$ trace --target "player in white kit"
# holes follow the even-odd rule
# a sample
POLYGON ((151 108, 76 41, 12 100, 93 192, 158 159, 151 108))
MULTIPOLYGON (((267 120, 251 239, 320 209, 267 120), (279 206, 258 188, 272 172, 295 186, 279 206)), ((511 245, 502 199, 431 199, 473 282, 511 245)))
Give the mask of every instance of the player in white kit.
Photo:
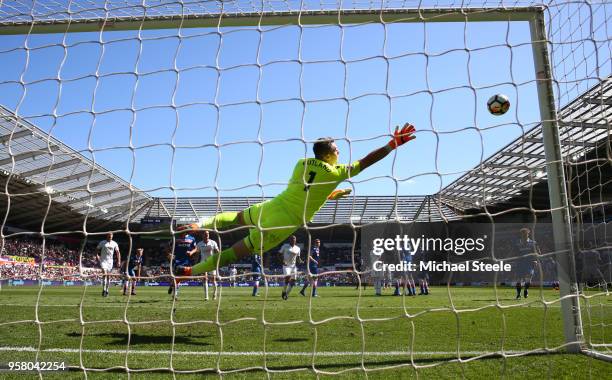
POLYGON ((300 257, 300 247, 296 243, 296 236, 292 235, 289 239, 289 244, 284 244, 279 251, 283 256, 283 273, 285 277, 285 285, 282 294, 282 299, 287 300, 290 292, 295 284, 297 276, 297 261, 301 262, 300 257))
POLYGON ((383 287, 386 277, 386 272, 381 264, 384 262, 384 258, 379 254, 377 254, 372 250, 369 255, 369 259, 365 268, 367 271, 369 280, 371 281, 375 291, 375 296, 381 296, 383 287), (376 266, 375 263, 380 260, 380 266, 376 266), (379 269, 381 270, 375 270, 375 267, 379 269))
POLYGON ((236 287, 237 277, 237 269, 234 265, 230 266, 230 286, 232 287, 236 287))
POLYGON ((103 285, 102 296, 107 298, 110 282, 110 275, 114 266, 114 255, 116 255, 116 263, 118 267, 121 262, 120 251, 117 243, 112 240, 113 234, 109 232, 106 236, 106 240, 102 240, 97 246, 96 251, 97 256, 96 257, 102 270, 103 276, 103 285))
MULTIPOLYGON (((377 260, 381 262, 380 269, 375 271, 373 266, 370 274, 374 284, 375 296, 382 296, 382 290, 387 277, 387 273, 382 265, 384 262, 382 256, 377 260)), ((373 264, 376 261, 372 261, 373 264)))
MULTIPOLYGON (((214 254, 219 253, 219 249, 218 245, 215 240, 210 239, 209 231, 204 231, 204 236, 203 240, 197 243, 195 250, 190 252, 189 255, 191 256, 194 254, 198 253, 200 257, 199 261, 202 262, 206 261, 208 258, 214 254)), ((214 289, 212 298, 216 300, 217 294, 217 270, 213 270, 209 272, 212 278, 213 284, 214 289)), ((208 281, 208 273, 204 273, 203 283, 205 296, 205 300, 209 300, 208 281)))

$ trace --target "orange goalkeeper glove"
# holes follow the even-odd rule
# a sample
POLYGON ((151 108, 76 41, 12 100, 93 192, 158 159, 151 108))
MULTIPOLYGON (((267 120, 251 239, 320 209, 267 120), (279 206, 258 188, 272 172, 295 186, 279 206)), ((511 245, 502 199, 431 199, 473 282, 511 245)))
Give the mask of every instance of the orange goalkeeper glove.
POLYGON ((415 139, 417 137, 413 135, 416 131, 414 126, 408 123, 406 123, 400 130, 399 127, 396 127, 393 137, 387 145, 390 150, 396 149, 397 147, 402 145, 411 140, 415 139))
POLYGON ((327 199, 330 200, 336 200, 344 198, 348 196, 352 191, 352 189, 348 188, 344 189, 335 190, 329 195, 327 199))
POLYGON ((195 231, 199 230, 199 225, 195 223, 191 223, 193 224, 182 225, 177 227, 177 231, 195 231))

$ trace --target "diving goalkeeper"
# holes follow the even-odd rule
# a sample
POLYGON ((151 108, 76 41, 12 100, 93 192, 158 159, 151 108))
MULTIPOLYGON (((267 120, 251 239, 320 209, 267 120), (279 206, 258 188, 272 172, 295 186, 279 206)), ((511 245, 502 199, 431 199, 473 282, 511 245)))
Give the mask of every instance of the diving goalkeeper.
POLYGON ((253 254, 261 254, 283 242, 300 227, 311 221, 314 216, 327 200, 337 200, 350 194, 352 189, 335 190, 339 183, 354 176, 385 157, 396 148, 415 138, 415 128, 407 123, 400 129, 396 128, 392 139, 384 146, 371 152, 363 158, 348 165, 337 164, 339 153, 336 143, 330 138, 321 138, 316 141, 313 148, 315 158, 298 159, 286 189, 273 199, 252 206, 240 212, 223 212, 206 220, 199 225, 193 224, 185 227, 192 230, 205 229, 223 229, 233 226, 252 226, 247 237, 237 242, 231 247, 211 256, 206 260, 192 267, 175 267, 175 274, 185 276, 198 275, 215 270, 253 254))

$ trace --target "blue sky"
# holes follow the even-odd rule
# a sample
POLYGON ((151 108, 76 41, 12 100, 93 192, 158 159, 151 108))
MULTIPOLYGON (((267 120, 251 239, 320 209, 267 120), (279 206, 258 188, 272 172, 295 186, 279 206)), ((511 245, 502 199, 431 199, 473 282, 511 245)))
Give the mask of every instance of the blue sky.
POLYGON ((94 149, 94 160, 140 188, 158 196, 216 196, 215 186, 222 196, 259 195, 273 196, 282 190, 297 159, 311 154, 311 141, 323 135, 339 139, 342 163, 357 159, 387 142, 393 126, 411 121, 418 129, 417 140, 355 178, 356 195, 432 194, 539 122, 528 24, 524 23, 473 23, 407 24, 399 23, 340 26, 275 27, 260 32, 253 28, 231 29, 194 29, 178 30, 142 31, 139 41, 137 32, 118 32, 17 36, 0 36, 0 102, 25 117, 64 142, 91 157, 87 149, 94 149), (513 108, 504 116, 494 117, 486 111, 486 99, 498 92, 509 96, 513 108), (26 42, 30 54, 21 48, 26 42))

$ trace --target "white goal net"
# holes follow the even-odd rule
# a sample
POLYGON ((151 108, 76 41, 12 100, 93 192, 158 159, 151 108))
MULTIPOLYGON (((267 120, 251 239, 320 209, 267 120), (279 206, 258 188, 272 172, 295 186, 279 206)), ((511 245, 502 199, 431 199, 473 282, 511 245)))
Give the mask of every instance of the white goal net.
MULTIPOLYGON (((611 5, 606 1, 376 1, 372 2, 107 0, 75 1, 0 1, 0 308, 0 363, 60 363, 87 376, 210 373, 225 375, 255 372, 269 377, 293 372, 297 376, 390 376, 396 371, 425 376, 522 373, 531 377, 557 377, 568 362, 567 353, 582 353, 576 372, 612 357, 611 145, 612 84, 611 5), (180 296, 170 297, 159 285, 176 281, 166 254, 176 252, 179 225, 198 222, 221 212, 236 212, 278 195, 286 186, 297 159, 312 157, 312 146, 320 137, 331 137, 338 145, 341 163, 352 163, 390 141, 395 128, 408 122, 415 125, 417 138, 339 186, 353 190, 348 199, 329 201, 310 223, 295 226, 304 261, 297 283, 308 285, 314 238, 322 242, 318 297, 300 297, 296 288, 287 302, 279 302, 284 279, 278 247, 264 254, 259 300, 249 299, 254 277, 252 259, 237 260, 235 273, 219 267, 217 300, 203 302, 199 276, 183 282, 180 296), (398 235, 427 236, 487 236, 487 251, 479 256, 440 246, 430 257, 413 249, 415 263, 433 260, 459 263, 479 259, 489 264, 511 263, 514 271, 473 274, 429 270, 391 275, 374 273, 373 239, 398 235), (124 277, 125 269, 114 269, 110 284, 136 277, 137 294, 119 298, 100 296, 99 242, 111 231, 125 261, 133 260, 139 247, 146 251, 140 271, 124 277), (487 100, 496 93, 509 97, 509 112, 496 117, 487 110, 487 100), (410 288, 433 295, 410 297, 410 288)), ((222 251, 246 236, 246 228, 212 231, 222 251)), ((405 257, 393 249, 384 259, 396 265, 405 257)), ((42 378, 45 370, 32 367, 42 378)))

